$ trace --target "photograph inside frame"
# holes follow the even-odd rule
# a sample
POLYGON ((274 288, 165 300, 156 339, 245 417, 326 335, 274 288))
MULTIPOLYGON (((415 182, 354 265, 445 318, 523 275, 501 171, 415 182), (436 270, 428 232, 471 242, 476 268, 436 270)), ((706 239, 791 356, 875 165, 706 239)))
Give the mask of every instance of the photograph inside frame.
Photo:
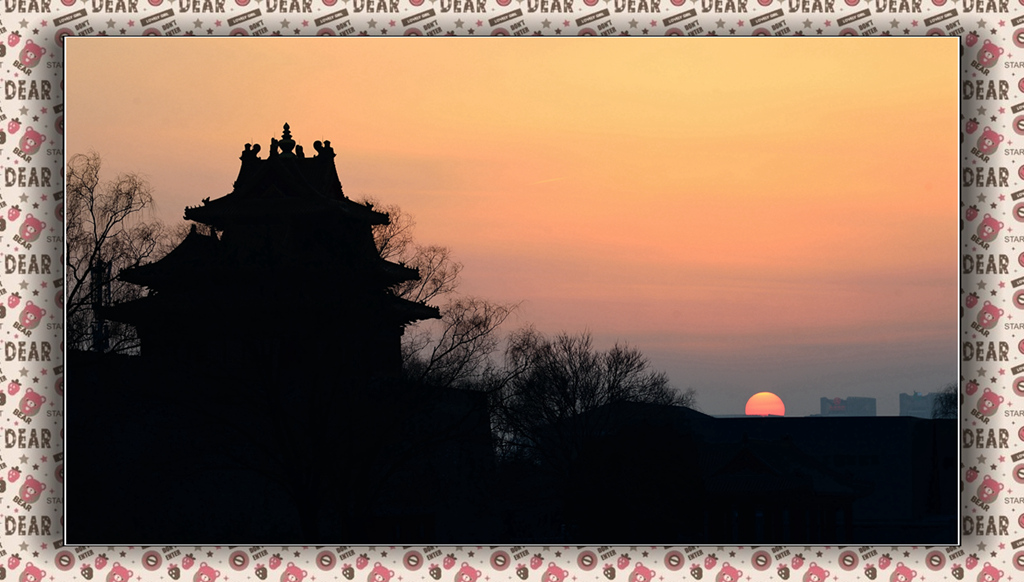
MULTIPOLYGON (((952 545, 958 543, 958 201, 959 46, 956 38, 544 39, 220 39, 65 38, 66 94, 66 544, 122 545, 530 544, 781 545, 952 545)), ((998 320, 995 306, 978 296, 980 336, 998 320)), ((990 217, 981 210, 968 228, 984 241, 990 217)))

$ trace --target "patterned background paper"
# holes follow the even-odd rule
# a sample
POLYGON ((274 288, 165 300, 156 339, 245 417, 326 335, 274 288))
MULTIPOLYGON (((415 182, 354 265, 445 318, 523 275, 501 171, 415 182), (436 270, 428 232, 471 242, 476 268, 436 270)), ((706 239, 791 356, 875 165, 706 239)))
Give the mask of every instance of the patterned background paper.
POLYGON ((5 0, 0 25, 3 100, 0 104, 0 163, 5 184, 0 194, 0 240, 4 270, 0 284, 0 333, 3 339, 0 403, 4 447, 0 453, 0 579, 37 580, 290 580, 367 579, 378 573, 385 580, 523 580, 633 580, 644 573, 662 579, 810 580, 814 575, 833 580, 1024 580, 1024 409, 1024 312, 1024 14, 1024 0, 546 0, 5 0), (961 35, 962 157, 961 339, 962 547, 921 547, 586 547, 66 547, 62 546, 63 430, 62 280, 63 38, 67 35, 176 35, 199 36, 254 35, 505 35, 824 35, 961 35), (971 502, 981 483, 995 480, 999 491, 991 504, 971 502), (976 411, 983 396, 998 404, 988 417, 976 411), (33 416, 23 414, 33 400, 41 406, 33 416), (30 313, 40 315, 36 324, 23 325, 30 313), (983 312, 996 320, 979 326, 983 312))

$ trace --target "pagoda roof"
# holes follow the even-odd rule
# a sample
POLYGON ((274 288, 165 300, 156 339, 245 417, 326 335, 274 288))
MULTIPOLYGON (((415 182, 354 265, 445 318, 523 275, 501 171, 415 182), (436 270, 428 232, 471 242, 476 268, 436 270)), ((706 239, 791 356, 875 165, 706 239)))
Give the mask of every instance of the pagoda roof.
POLYGON ((217 256, 219 246, 217 236, 199 234, 194 224, 185 239, 166 255, 157 261, 127 269, 120 273, 119 278, 127 282, 149 287, 158 287, 189 277, 200 276, 209 272, 213 263, 209 260, 217 256))
POLYGON ((312 213, 331 213, 372 225, 389 224, 388 214, 373 210, 372 205, 354 202, 344 195, 334 161, 335 153, 329 141, 314 141, 315 156, 306 157, 301 145, 297 146, 291 138, 289 124, 285 124, 281 140, 272 139, 267 159, 259 158, 260 145, 246 144, 240 158, 242 163, 231 193, 213 200, 204 199, 201 206, 185 208, 185 219, 223 228, 224 224, 264 220, 268 218, 280 219, 287 216, 307 216, 312 213))
POLYGON ((441 319, 440 311, 437 307, 422 303, 394 296, 392 302, 393 312, 403 325, 415 321, 429 319, 441 319))

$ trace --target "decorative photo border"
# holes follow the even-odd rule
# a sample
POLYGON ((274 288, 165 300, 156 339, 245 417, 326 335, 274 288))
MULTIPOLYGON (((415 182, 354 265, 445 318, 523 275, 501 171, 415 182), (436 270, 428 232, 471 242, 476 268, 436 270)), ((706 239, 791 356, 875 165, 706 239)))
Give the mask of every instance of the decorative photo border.
POLYGON ((1024 145, 1024 91, 1024 16, 1012 16, 1022 0, 694 0, 345 0, 106 0, 6 0, 0 23, 0 59, 5 96, 0 104, 0 164, 5 182, 0 198, 4 270, 0 285, 4 355, 0 369, 0 412, 5 443, 0 455, 0 505, 3 509, 0 564, 8 577, 60 580, 176 580, 185 577, 228 580, 374 578, 406 580, 503 579, 613 580, 642 575, 662 579, 809 579, 814 575, 835 580, 894 579, 897 574, 919 580, 1008 579, 1024 576, 1024 518, 1015 489, 1024 486, 1024 426, 1016 413, 1024 395, 1024 325, 1013 321, 1024 305, 1024 238, 1013 231, 1024 219, 1024 145), (62 230, 63 38, 68 35, 308 36, 313 35, 504 35, 524 36, 817 35, 961 36, 962 168, 961 328, 962 547, 921 547, 508 547, 64 547, 62 542, 63 478, 62 230), (987 302, 1000 313, 986 335, 973 326, 987 302), (26 397, 43 405, 30 424, 17 416, 26 397), (971 502, 980 487, 994 484, 997 498, 985 505, 971 502), (28 337, 20 320, 27 311, 38 311, 42 321, 28 337), (981 400, 998 401, 991 415, 977 413, 981 400), (29 156, 22 140, 31 135, 42 146, 29 156), (30 504, 22 492, 26 485, 43 489, 30 504))

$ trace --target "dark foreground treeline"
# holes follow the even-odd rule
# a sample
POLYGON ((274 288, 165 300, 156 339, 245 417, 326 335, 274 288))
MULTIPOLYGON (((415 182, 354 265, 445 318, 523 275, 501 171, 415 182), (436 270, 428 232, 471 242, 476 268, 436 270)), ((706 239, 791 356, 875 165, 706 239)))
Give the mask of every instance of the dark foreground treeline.
POLYGON ((74 352, 68 354, 66 513, 68 543, 207 545, 529 543, 628 544, 951 544, 956 542, 957 447, 955 421, 902 418, 710 418, 663 396, 657 376, 626 370, 629 358, 576 359, 574 366, 558 368, 554 352, 491 385, 485 378, 475 390, 433 386, 427 382, 393 377, 351 385, 325 370, 292 370, 274 378, 155 366, 143 358, 74 352))

